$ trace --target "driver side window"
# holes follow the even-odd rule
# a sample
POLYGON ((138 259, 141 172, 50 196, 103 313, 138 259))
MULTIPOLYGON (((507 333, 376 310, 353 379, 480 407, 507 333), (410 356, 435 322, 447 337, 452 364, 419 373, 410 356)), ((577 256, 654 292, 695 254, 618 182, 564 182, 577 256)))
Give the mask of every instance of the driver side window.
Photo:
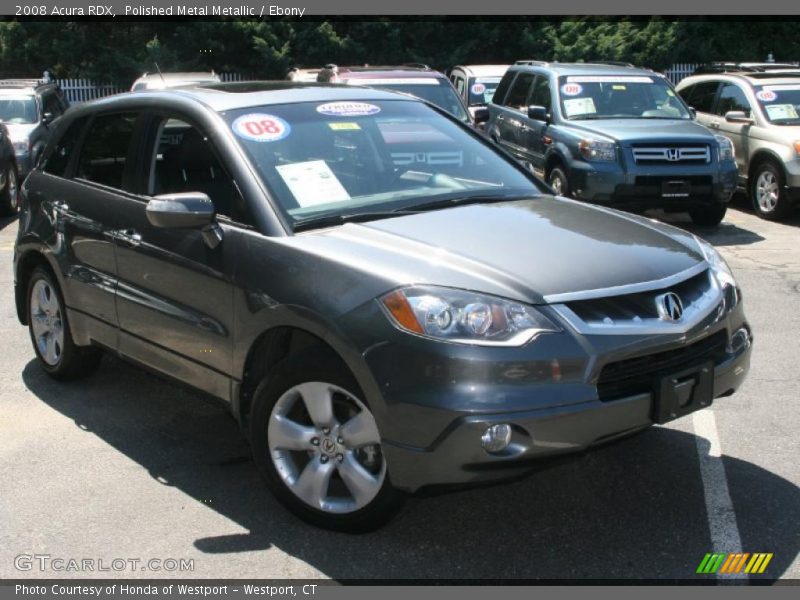
POLYGON ((737 85, 729 83, 724 83, 720 92, 715 111, 717 115, 723 116, 730 111, 743 111, 748 118, 751 112, 750 104, 742 90, 737 85))
POLYGON ((180 119, 164 118, 158 125, 156 134, 147 186, 147 195, 152 196, 175 193, 192 192, 206 193, 214 205, 216 213, 237 222, 249 225, 253 225, 248 209, 232 178, 220 162, 218 154, 207 137, 196 127, 180 119))

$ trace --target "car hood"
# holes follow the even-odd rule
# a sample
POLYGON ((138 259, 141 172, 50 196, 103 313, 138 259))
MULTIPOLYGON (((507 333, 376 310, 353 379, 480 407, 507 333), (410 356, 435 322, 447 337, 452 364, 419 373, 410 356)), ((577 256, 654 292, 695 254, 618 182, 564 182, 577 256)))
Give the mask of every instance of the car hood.
POLYGON ((549 197, 492 204, 470 205, 308 232, 290 238, 305 250, 370 273, 392 286, 426 283, 479 291, 533 303, 546 302, 548 296, 656 281, 686 270, 704 260, 692 235, 681 230, 615 211, 549 197))
POLYGON ((622 143, 628 142, 655 141, 708 141, 713 140, 713 135, 707 128, 693 120, 679 119, 602 119, 582 122, 578 121, 569 122, 571 127, 582 132, 599 134, 622 143))

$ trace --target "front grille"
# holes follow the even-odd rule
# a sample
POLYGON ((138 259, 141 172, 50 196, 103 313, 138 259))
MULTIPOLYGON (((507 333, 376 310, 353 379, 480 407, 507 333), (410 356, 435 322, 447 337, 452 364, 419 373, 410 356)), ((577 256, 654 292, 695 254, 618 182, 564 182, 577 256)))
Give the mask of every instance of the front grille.
POLYGON ((694 145, 640 145, 634 146, 632 150, 634 161, 638 164, 672 164, 676 163, 685 164, 706 164, 710 162, 711 158, 711 152, 709 146, 696 144, 694 145))
POLYGON ((692 344, 666 351, 622 360, 610 363, 603 367, 597 382, 598 395, 601 401, 607 402, 638 394, 653 392, 660 378, 675 372, 698 366, 710 360, 717 364, 726 357, 727 335, 726 330, 722 330, 692 344))
POLYGON ((680 298, 685 310, 702 310, 710 299, 716 296, 707 270, 666 289, 652 290, 638 293, 569 302, 565 304, 585 323, 590 326, 612 326, 640 324, 649 319, 660 319, 657 307, 657 297, 669 290, 676 293, 680 298))

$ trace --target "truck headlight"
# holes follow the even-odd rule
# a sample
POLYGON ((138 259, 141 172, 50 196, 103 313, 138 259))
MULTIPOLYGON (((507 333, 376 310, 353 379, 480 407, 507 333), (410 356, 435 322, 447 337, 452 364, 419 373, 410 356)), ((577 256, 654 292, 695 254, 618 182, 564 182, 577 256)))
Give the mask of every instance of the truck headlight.
POLYGON ((612 162, 616 160, 616 145, 612 142, 602 141, 590 139, 584 139, 579 142, 578 147, 581 154, 584 158, 591 161, 606 162, 612 162))
POLYGON ((726 299, 728 303, 728 308, 732 308, 740 301, 740 292, 732 272, 727 263, 718 251, 709 243, 695 236, 697 243, 710 267, 715 278, 725 294, 726 299))
POLYGON ((380 303, 394 325, 407 332, 434 339, 464 344, 491 346, 522 346, 541 333, 560 331, 559 327, 533 307, 509 300, 462 290, 431 286, 413 286, 396 290, 380 298, 380 303))
POLYGON ((718 143, 719 149, 719 162, 726 161, 735 160, 735 150, 732 142, 727 136, 717 135, 715 137, 718 143))

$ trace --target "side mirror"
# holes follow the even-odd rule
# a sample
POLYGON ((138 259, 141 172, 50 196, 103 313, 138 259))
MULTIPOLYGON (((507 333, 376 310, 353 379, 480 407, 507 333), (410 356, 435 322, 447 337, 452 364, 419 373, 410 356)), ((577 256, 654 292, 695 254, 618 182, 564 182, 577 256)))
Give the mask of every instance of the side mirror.
POLYGON ((475 109, 473 115, 474 121, 476 125, 479 124, 488 122, 490 115, 489 109, 486 107, 480 107, 475 109))
POLYGON ((549 115, 546 108, 544 106, 534 105, 530 105, 527 110, 527 117, 533 120, 546 122, 549 121, 549 115))
POLYGON ((166 194, 153 197, 146 205, 146 214, 149 221, 153 226, 163 228, 203 228, 213 223, 215 215, 214 205, 206 194, 198 192, 189 192, 185 193, 166 194))
POLYGON ((54 114, 51 112, 44 112, 42 116, 42 123, 46 125, 50 124, 55 118, 54 114))
POLYGON ((729 111, 725 113, 724 117, 727 122, 736 123, 752 124, 754 121, 752 118, 748 117, 744 111, 729 111))
POLYGON ((694 119, 697 117, 697 112, 695 108, 691 107, 689 107, 689 112, 693 120, 694 119))

